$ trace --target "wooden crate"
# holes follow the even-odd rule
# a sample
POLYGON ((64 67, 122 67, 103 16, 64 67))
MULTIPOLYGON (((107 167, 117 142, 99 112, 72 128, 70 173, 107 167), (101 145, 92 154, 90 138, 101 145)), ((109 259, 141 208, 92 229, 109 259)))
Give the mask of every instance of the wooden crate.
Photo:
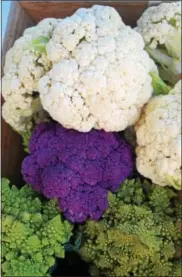
MULTIPOLYGON (((89 7, 95 4, 110 5, 117 9, 120 14, 125 22, 133 27, 135 25, 136 21, 147 7, 150 1, 145 1, 71 1, 27 1, 13 1, 11 5, 6 31, 3 48, 2 65, 4 65, 5 54, 9 48, 11 48, 15 40, 23 33, 24 29, 35 24, 43 18, 52 17, 60 18, 71 15, 75 10, 81 7, 89 7)), ((2 172, 2 176, 8 177, 12 181, 17 185, 21 180, 21 173, 20 175, 21 162, 24 155, 21 143, 20 136, 11 129, 11 127, 6 124, 2 118, 2 135, 1 139, 2 143, 1 145, 2 155, 1 153, 2 160, 2 164, 1 168, 2 172)))

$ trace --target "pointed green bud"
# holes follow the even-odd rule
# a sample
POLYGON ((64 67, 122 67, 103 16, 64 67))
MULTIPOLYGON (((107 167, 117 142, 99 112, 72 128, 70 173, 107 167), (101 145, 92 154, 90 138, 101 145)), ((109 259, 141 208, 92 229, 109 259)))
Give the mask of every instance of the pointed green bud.
POLYGON ((164 81, 157 75, 153 72, 150 72, 150 76, 152 77, 152 83, 153 91, 153 95, 157 96, 160 95, 167 95, 170 91, 172 88, 170 86, 166 85, 164 81))

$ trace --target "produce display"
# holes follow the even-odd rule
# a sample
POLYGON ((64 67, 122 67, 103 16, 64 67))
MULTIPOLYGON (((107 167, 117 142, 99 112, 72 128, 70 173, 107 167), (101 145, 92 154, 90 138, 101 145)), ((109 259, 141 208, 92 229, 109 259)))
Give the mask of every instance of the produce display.
POLYGON ((1 256, 2 276, 28 277, 33 276, 77 276, 78 268, 87 268, 80 276, 147 277, 181 277, 182 267, 181 235, 182 217, 181 178, 182 174, 181 137, 181 1, 172 1, 147 8, 138 20, 135 28, 128 26, 114 8, 109 6, 95 5, 89 8, 79 8, 74 14, 64 18, 47 18, 40 21, 36 26, 26 29, 6 55, 2 85, 2 93, 4 100, 2 108, 2 116, 9 126, 21 136, 25 156, 21 159, 21 169, 22 179, 17 186, 11 184, 12 175, 2 177, 2 251, 1 256))

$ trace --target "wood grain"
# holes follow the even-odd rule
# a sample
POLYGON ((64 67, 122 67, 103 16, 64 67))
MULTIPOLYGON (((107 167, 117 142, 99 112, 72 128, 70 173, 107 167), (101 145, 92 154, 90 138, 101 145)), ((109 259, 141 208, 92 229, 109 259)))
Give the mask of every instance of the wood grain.
MULTIPOLYGON (((12 130, 12 129, 9 125, 8 126, 2 118, 1 121, 1 173, 2 177, 7 177, 13 182, 18 185, 21 180, 21 163, 24 156, 23 148, 22 148, 20 136, 12 130)), ((11 5, 8 20, 3 46, 2 53, 2 68, 4 65, 5 59, 5 55, 9 48, 11 48, 14 42, 22 33, 24 29, 32 25, 34 23, 30 19, 25 13, 17 2, 13 2, 11 5)), ((1 96, 1 104, 4 102, 1 96)), ((3 72, 3 70, 0 71, 3 72)))
POLYGON ((53 17, 57 18, 61 18, 72 15, 78 8, 83 7, 87 8, 95 4, 106 5, 112 6, 112 7, 116 8, 122 17, 124 22, 132 26, 135 26, 137 20, 148 5, 148 0, 144 1, 137 1, 133 2, 125 1, 73 1, 69 2, 59 1, 58 2, 54 1, 44 1, 38 2, 32 1, 24 2, 20 1, 20 4, 22 7, 34 22, 38 22, 44 18, 53 17))

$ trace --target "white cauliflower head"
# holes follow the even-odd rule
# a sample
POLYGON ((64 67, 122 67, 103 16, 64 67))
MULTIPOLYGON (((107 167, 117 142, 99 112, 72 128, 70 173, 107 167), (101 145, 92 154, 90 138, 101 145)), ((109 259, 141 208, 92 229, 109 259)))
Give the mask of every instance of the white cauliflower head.
MULTIPOLYGON (((34 101, 37 96, 35 98, 35 92, 38 92, 38 81, 51 67, 51 62, 46 55, 46 51, 42 51, 45 47, 45 43, 50 39, 53 30, 58 21, 55 19, 45 19, 36 26, 26 29, 22 37, 17 40, 12 48, 7 52, 4 70, 4 76, 2 80, 2 92, 5 102, 2 108, 2 114, 5 121, 13 127, 17 131, 25 131, 33 126, 31 121, 34 114, 38 111, 34 109, 34 101)), ((39 100, 39 106, 39 110, 43 109, 39 100)))
POLYGON ((137 158, 136 162, 138 171, 144 176, 151 179, 155 183, 161 186, 171 185, 177 189, 181 188, 181 112, 181 81, 179 81, 168 95, 157 96, 150 99, 144 110, 144 111, 139 121, 136 125, 137 146, 136 151, 137 158))
POLYGON ((60 123, 67 128, 72 128, 83 132, 87 132, 93 128, 109 131, 118 131, 123 130, 128 126, 133 124, 138 120, 142 106, 149 100, 152 93, 151 77, 148 72, 153 71, 157 72, 156 66, 144 49, 144 43, 141 35, 124 24, 116 10, 111 7, 96 5, 89 9, 83 8, 76 11, 75 14, 60 21, 57 25, 53 32, 52 37, 47 44, 46 47, 48 57, 53 63, 52 69, 43 77, 39 80, 39 90, 42 104, 45 110, 50 114, 52 118, 60 123))
POLYGON ((137 22, 137 26, 136 30, 141 34, 144 40, 146 45, 146 49, 153 59, 160 65, 159 70, 160 74, 163 79, 172 83, 176 83, 177 79, 176 75, 181 75, 181 1, 176 1, 178 2, 162 3, 157 6, 150 7, 145 11, 137 22))

